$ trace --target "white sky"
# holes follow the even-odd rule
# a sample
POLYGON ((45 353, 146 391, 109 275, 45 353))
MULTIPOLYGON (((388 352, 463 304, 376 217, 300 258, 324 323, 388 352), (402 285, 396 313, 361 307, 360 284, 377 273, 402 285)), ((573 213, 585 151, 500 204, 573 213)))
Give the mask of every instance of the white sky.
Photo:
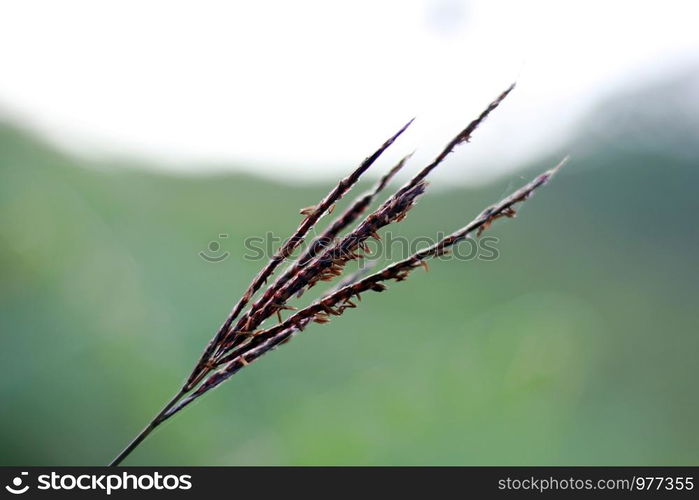
POLYGON ((269 176, 335 175, 360 161, 408 119, 417 114, 417 122, 388 158, 393 159, 417 147, 416 164, 426 160, 515 78, 520 84, 509 100, 455 156, 446 175, 476 177, 503 170, 530 155, 559 147, 570 127, 592 104, 630 80, 641 85, 699 57, 699 3, 695 0, 557 0, 447 0, 259 1, 0 0, 0 109, 12 119, 21 120, 67 148, 84 154, 134 156, 158 161, 162 168, 208 170, 234 163, 269 176))

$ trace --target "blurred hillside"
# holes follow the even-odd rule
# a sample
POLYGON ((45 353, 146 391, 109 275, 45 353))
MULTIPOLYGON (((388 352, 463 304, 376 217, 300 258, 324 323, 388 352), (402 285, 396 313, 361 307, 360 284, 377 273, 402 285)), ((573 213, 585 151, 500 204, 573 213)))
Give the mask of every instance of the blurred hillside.
MULTIPOLYGON (((699 464, 698 336, 697 301, 699 238, 696 225, 699 146, 697 115, 686 98, 696 85, 696 74, 612 98, 582 125, 569 146, 575 157, 564 172, 523 207, 517 220, 498 222, 487 234, 499 237, 497 261, 434 262, 429 273, 417 273, 385 294, 366 295, 361 307, 326 326, 315 326, 163 426, 129 460, 133 464, 699 464)), ((61 153, 8 123, 0 131, 0 464, 101 464, 112 458, 174 392, 223 318, 261 263, 242 259, 244 238, 270 231, 284 238, 297 223, 299 208, 312 204, 329 186, 288 187, 245 176, 190 177, 155 174, 124 165, 91 165, 61 153), (217 264, 204 261, 198 254, 214 239, 232 256, 217 264)), ((431 191, 396 231, 411 237, 455 230, 486 206, 556 162, 548 157, 491 186, 431 191)), ((456 156, 469 162, 467 145, 456 156)))

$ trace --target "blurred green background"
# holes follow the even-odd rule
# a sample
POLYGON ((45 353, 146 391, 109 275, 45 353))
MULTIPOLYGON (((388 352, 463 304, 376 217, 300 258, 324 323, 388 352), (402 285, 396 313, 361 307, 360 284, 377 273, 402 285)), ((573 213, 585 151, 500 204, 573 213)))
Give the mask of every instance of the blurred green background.
MULTIPOLYGON (((130 464, 699 464, 699 433, 697 288, 699 240, 696 225, 699 146, 697 117, 682 100, 696 73, 659 84, 613 95, 582 123, 561 153, 572 152, 573 162, 522 208, 517 220, 499 222, 486 234, 500 238, 497 261, 433 262, 430 273, 418 273, 383 294, 365 294, 361 307, 324 326, 315 325, 292 342, 256 363, 164 425, 126 461, 130 464)), ((7 465, 105 464, 146 424, 179 386, 203 348, 261 263, 242 259, 244 238, 270 232, 285 237, 299 221, 298 210, 324 195, 331 183, 293 187, 242 175, 189 176, 154 173, 138 166, 85 160, 65 155, 12 123, 0 126, 0 463, 7 465), (231 235, 220 244, 233 255, 219 264, 207 263, 197 255, 222 233, 231 235)), ((491 185, 469 188, 434 187, 395 231, 411 237, 455 230, 492 202, 555 163, 558 156, 543 158, 491 185)), ((467 145, 456 154, 465 165, 469 160, 467 145)))

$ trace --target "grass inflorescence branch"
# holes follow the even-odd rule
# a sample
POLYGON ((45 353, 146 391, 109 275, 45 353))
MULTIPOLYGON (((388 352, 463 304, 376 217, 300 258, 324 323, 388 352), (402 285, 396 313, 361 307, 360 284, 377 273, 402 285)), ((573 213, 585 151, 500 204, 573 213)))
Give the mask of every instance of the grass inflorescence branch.
POLYGON ((398 171, 403 168, 411 155, 406 156, 380 179, 373 189, 358 197, 316 237, 312 239, 298 259, 287 267, 270 285, 266 284, 279 266, 289 259, 324 215, 332 212, 336 204, 411 124, 412 119, 367 158, 315 205, 300 210, 304 219, 252 281, 205 349, 188 378, 173 398, 128 446, 110 463, 117 466, 161 423, 265 354, 287 341, 313 323, 324 324, 349 309, 356 308, 363 293, 385 291, 389 281, 403 281, 417 268, 427 268, 427 260, 449 253, 451 247, 467 238, 477 237, 497 219, 516 216, 516 205, 528 199, 535 190, 547 183, 567 159, 497 203, 485 209, 467 225, 432 245, 369 275, 371 265, 345 277, 347 263, 367 256, 369 239, 380 239, 380 231, 385 227, 403 220, 427 189, 427 177, 460 144, 469 142, 474 131, 513 89, 512 85, 491 102, 481 114, 456 135, 436 157, 368 215, 364 214, 398 171), (305 308, 298 310, 289 303, 321 281, 336 281, 340 282, 305 308), (295 310, 287 319, 282 319, 282 311, 295 310), (279 323, 265 327, 265 322, 276 319, 279 323), (261 290, 259 298, 250 304, 251 300, 261 290))

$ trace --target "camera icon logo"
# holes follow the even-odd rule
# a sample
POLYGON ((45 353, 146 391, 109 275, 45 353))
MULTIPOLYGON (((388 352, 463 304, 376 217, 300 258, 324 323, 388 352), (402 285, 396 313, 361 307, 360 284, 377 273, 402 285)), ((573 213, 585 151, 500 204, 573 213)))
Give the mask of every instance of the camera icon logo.
POLYGON ((29 484, 22 487, 23 481, 22 476, 27 476, 29 472, 21 472, 20 476, 15 477, 12 481, 12 485, 6 485, 5 489, 9 492, 17 495, 25 493, 29 488, 29 484))

